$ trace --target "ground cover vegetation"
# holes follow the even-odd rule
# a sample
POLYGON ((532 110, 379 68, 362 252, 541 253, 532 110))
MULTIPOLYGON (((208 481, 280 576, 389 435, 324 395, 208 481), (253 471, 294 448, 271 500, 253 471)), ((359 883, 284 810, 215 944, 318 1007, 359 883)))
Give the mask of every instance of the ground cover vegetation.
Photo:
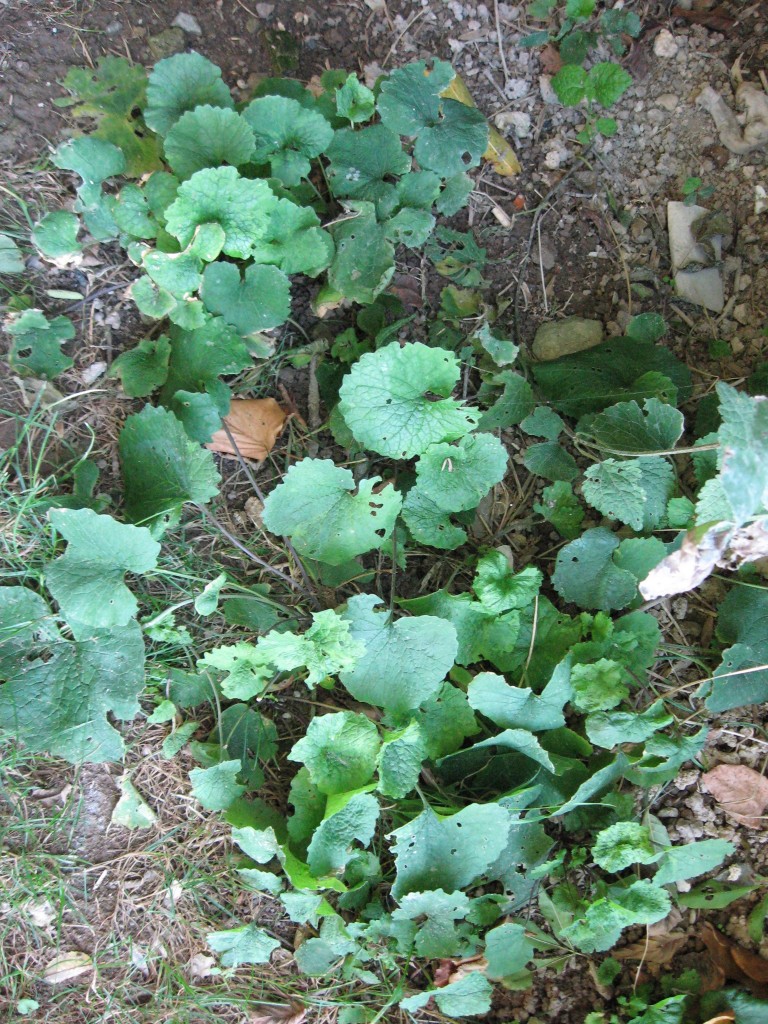
MULTIPOLYGON (((92 130, 57 147, 52 162, 77 178, 74 210, 52 209, 32 228, 32 242, 47 259, 64 261, 96 242, 120 244, 139 272, 130 294, 150 324, 145 340, 117 357, 109 371, 136 405, 119 432, 122 492, 103 495, 90 453, 75 451, 54 492, 32 487, 39 464, 18 444, 6 466, 17 543, 0 592, 0 728, 27 747, 80 763, 122 758, 121 728, 154 699, 150 721, 169 724, 164 755, 193 752, 192 791, 203 808, 231 824, 242 887, 272 895, 305 936, 294 952, 301 973, 383 992, 378 1008, 349 1004, 343 1024, 434 1006, 448 1018, 487 1013, 494 985, 523 989, 535 970, 558 970, 572 955, 594 956, 606 984, 619 968, 608 954, 627 929, 664 920, 677 902, 694 907, 698 880, 725 863, 735 848, 720 838, 674 847, 653 808, 654 795, 704 748, 707 716, 768 700, 766 592, 755 564, 767 555, 768 407, 763 397, 722 383, 693 410, 690 371, 663 344, 667 324, 655 313, 630 320, 626 336, 548 363, 534 363, 503 327, 503 309, 482 295, 484 253, 471 236, 437 224, 467 202, 473 167, 498 155, 482 113, 466 101, 449 64, 416 62, 393 71, 369 89, 352 73, 328 71, 313 91, 287 78, 263 80, 250 102, 236 107, 217 67, 195 52, 160 60, 150 73, 112 56, 64 80, 76 115, 92 118, 92 130), (348 309, 352 325, 324 343, 308 339, 288 355, 298 367, 311 364, 328 418, 322 429, 333 459, 292 451, 284 477, 265 489, 253 479, 264 530, 281 542, 282 558, 255 587, 212 563, 206 585, 162 604, 176 583, 168 560, 189 517, 209 517, 222 483, 210 442, 237 400, 274 356, 270 332, 292 319, 292 296, 310 285, 314 310, 348 309), (701 652, 694 713, 651 668, 674 657, 649 609, 657 598, 691 590, 719 569, 734 583, 720 610, 713 649, 701 652), (526 439, 523 465, 546 483, 528 516, 560 535, 551 577, 538 564, 515 565, 493 518, 493 494, 510 469, 505 433, 515 427, 526 439), (287 814, 259 798, 266 771, 278 758, 278 731, 270 713, 290 679, 321 699, 304 735, 287 752, 287 814), (389 292, 398 245, 425 253, 446 280, 435 320, 417 329, 389 292), (451 567, 435 590, 413 588, 413 574, 429 580, 434 564, 451 567)), ((587 104, 583 142, 616 129, 593 108, 611 106, 629 84, 618 64, 580 67, 591 38, 577 27, 592 9, 569 1, 562 38, 574 49, 556 84, 565 102, 587 104)), ((12 369, 49 382, 73 363, 64 349, 75 333, 69 318, 20 307, 7 324, 12 369)), ((746 1024, 766 1011, 764 999, 735 987, 705 995, 681 984, 650 1006, 638 994, 610 1020, 677 1024, 735 1010, 746 1024)), ((247 921, 207 937, 223 969, 267 963, 281 941, 266 927, 247 921)), ((136 790, 124 789, 123 821, 139 825, 148 811, 136 790)), ((4 274, 24 269, 15 242, 6 236, 0 249, 4 274)), ((625 22, 601 32, 636 34, 625 22)))

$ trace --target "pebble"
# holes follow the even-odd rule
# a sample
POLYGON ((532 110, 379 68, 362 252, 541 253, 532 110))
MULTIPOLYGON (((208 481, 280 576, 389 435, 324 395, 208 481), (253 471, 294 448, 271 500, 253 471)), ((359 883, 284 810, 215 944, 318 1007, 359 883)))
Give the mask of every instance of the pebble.
POLYGON ((679 97, 673 93, 665 93, 658 96, 656 100, 656 104, 669 112, 673 112, 677 107, 679 103, 679 97))
POLYGON ((675 38, 670 31, 666 29, 660 30, 655 39, 653 49, 655 56, 662 58, 674 58, 678 53, 680 48, 675 38))
POLYGON ((545 75, 539 75, 539 89, 542 99, 546 105, 559 104, 559 100, 551 84, 551 76, 545 75))
POLYGON ((733 316, 736 321, 745 326, 751 322, 752 318, 749 305, 744 303, 735 306, 733 312, 733 316))
POLYGON ((173 27, 177 27, 189 34, 198 35, 202 35, 202 30, 199 23, 195 17, 185 12, 180 12, 171 23, 173 27))
POLYGON ((117 36, 122 32, 123 28, 123 24, 118 19, 108 24, 105 30, 107 35, 112 36, 117 36))
POLYGON ((496 127, 503 132, 512 128, 518 138, 524 138, 529 135, 532 127, 532 123, 530 115, 523 111, 508 111, 497 114, 495 118, 496 127))

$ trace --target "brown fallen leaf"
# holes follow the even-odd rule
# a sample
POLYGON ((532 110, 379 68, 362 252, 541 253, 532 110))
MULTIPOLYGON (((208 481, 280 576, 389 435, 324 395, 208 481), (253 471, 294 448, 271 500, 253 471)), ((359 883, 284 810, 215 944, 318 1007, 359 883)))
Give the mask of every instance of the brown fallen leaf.
POLYGON ((744 765, 721 764, 703 775, 701 781, 704 786, 721 806, 725 813, 741 824, 751 828, 764 828, 766 824, 764 813, 768 804, 768 778, 744 765))
POLYGON ((735 1015, 733 1011, 729 1011, 719 1015, 703 1023, 705 1024, 731 1024, 735 1019, 735 1015))
POLYGON ((724 975, 725 979, 734 981, 746 988, 758 998, 768 998, 768 961, 747 949, 736 944, 708 923, 702 927, 701 938, 706 946, 715 967, 724 975))
POLYGON ((234 398, 231 402, 230 411, 224 419, 233 440, 223 428, 215 432, 206 448, 224 455, 237 456, 238 452, 245 458, 261 461, 265 459, 273 447, 282 429, 287 417, 285 412, 274 399, 240 399, 234 398))
POLYGON ((672 17, 681 18, 693 23, 702 25, 713 31, 729 33, 736 25, 736 20, 730 17, 722 6, 710 11, 698 11, 690 10, 677 6, 671 11, 672 17))
POLYGON ((266 1005, 256 1006, 255 1011, 249 1017, 249 1024, 302 1024, 306 1017, 306 1007, 297 1000, 291 1000, 289 1004, 270 1006, 266 1005))
POLYGON ((557 49, 552 43, 548 43, 541 51, 539 56, 542 72, 547 75, 553 76, 559 72, 562 66, 562 60, 557 49))
POLYGON ((662 966, 670 963, 689 939, 686 935, 678 933, 670 933, 665 935, 650 936, 647 941, 643 940, 633 943, 612 952, 612 956, 618 960, 636 960, 649 964, 662 966))

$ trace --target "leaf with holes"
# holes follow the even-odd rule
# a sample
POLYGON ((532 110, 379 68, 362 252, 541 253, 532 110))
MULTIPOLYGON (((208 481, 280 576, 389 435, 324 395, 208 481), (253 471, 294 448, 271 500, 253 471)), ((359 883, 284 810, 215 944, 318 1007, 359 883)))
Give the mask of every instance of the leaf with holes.
POLYGON ((49 321, 40 310, 28 309, 10 318, 6 323, 5 329, 12 339, 9 355, 9 362, 12 368, 23 375, 51 379, 74 365, 72 359, 61 351, 61 346, 75 336, 74 326, 69 318, 60 315, 49 321))
POLYGON ((388 613, 373 611, 382 602, 377 596, 364 594, 350 598, 344 617, 351 623, 351 637, 365 645, 365 652, 352 669, 340 673, 340 680, 353 697, 395 713, 402 713, 417 708, 436 694, 454 662, 457 651, 456 631, 450 623, 432 616, 421 616, 391 621, 388 613))
POLYGON ((332 565, 339 565, 364 552, 379 548, 391 534, 401 507, 401 497, 389 483, 377 493, 373 492, 380 479, 376 477, 358 482, 356 494, 354 477, 350 471, 336 466, 329 460, 304 459, 290 467, 282 483, 269 494, 264 507, 264 524, 271 532, 290 537, 300 553, 332 565))
POLYGON ((328 284, 347 299, 364 304, 371 303, 383 290, 392 278, 394 271, 394 246, 387 238, 383 227, 377 221, 373 204, 366 202, 350 202, 347 207, 355 216, 341 220, 331 229, 336 252, 328 271, 328 284))
POLYGON ((414 948, 417 955, 433 960, 443 957, 456 957, 472 951, 470 927, 466 925, 456 925, 460 921, 464 921, 470 910, 470 900, 462 891, 448 893, 441 889, 428 891, 407 893, 392 914, 392 921, 418 921, 418 927, 414 927, 414 948))
POLYGON ((587 530, 580 538, 569 543, 558 553, 555 570, 552 580, 554 587, 564 600, 575 603, 582 608, 595 608, 607 610, 624 608, 637 596, 637 580, 632 573, 617 566, 613 559, 620 543, 619 538, 603 527, 587 530))
POLYGON ((672 406, 662 403, 656 397, 645 400, 642 410, 636 401, 620 403, 610 407, 590 421, 586 427, 580 427, 580 433, 586 433, 601 449, 621 455, 649 453, 657 451, 664 452, 673 450, 683 431, 684 419, 683 414, 672 406))
POLYGON ((395 341, 376 352, 363 354, 344 379, 340 392, 340 411, 356 439, 367 448, 393 458, 408 458, 424 453, 430 445, 461 438, 475 426, 476 414, 461 403, 449 397, 461 373, 455 355, 441 349, 430 348, 420 343, 411 343, 404 346, 395 341), (437 395, 439 400, 433 400, 429 395, 437 395))
POLYGON ((411 160, 403 150, 399 137, 383 125, 376 125, 355 131, 351 129, 343 129, 336 132, 326 154, 330 162, 327 172, 330 189, 336 197, 358 199, 376 202, 389 195, 396 195, 392 180, 398 178, 410 170, 411 160))
POLYGON ((440 94, 450 85, 455 76, 455 72, 449 63, 436 59, 430 70, 423 60, 394 70, 382 84, 378 100, 377 107, 382 123, 399 135, 414 136, 427 126, 431 126, 439 122, 443 101, 440 94))

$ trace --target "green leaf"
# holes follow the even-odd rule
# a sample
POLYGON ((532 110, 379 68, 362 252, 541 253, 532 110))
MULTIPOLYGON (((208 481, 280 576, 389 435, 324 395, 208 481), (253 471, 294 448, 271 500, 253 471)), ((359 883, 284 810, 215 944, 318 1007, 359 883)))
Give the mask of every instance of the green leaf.
POLYGON ((411 1013, 426 1005, 430 998, 434 998, 439 1010, 450 1019, 466 1016, 484 1015, 491 1009, 492 985, 481 972, 472 972, 438 989, 431 990, 400 1000, 399 1006, 411 1013))
POLYGON ((462 746, 464 739, 479 732, 480 728, 469 704, 465 693, 449 683, 444 683, 434 698, 430 700, 421 708, 414 715, 426 744, 427 756, 433 761, 454 752, 462 746))
POLYGON ((252 256, 255 262, 273 264, 280 267, 286 274, 303 273, 313 278, 329 265, 334 255, 334 245, 330 234, 319 227, 319 219, 312 207, 304 207, 287 199, 278 199, 270 212, 270 216, 264 239, 253 247, 252 256))
POLYGON ((666 460, 657 456, 643 456, 630 461, 620 461, 609 459, 591 466, 586 472, 582 490, 588 502, 609 518, 625 523, 637 531, 651 531, 664 524, 666 513, 667 503, 673 492, 675 481, 674 469, 666 460))
POLYGON ((60 637, 54 622, 54 616, 46 603, 37 593, 20 586, 5 586, 0 589, 0 675, 5 676, 28 657, 36 657, 43 652, 47 643, 56 643, 60 637))
POLYGON ((205 504, 218 493, 219 477, 211 453, 201 449, 187 437, 181 424, 173 414, 163 409, 146 406, 141 413, 127 417, 120 435, 120 454, 125 490, 126 511, 129 519, 137 523, 150 522, 164 516, 176 521, 184 502, 205 504))
POLYGON ((212 669, 217 672, 226 673, 221 683, 223 695, 229 699, 247 700, 262 693, 275 674, 271 661, 257 648, 246 642, 240 642, 233 644, 216 647, 206 653, 197 663, 199 669, 212 669))
POLYGON ((552 441, 556 440, 564 430, 565 425, 561 417, 551 409, 546 406, 537 406, 532 413, 523 420, 520 425, 523 431, 534 436, 540 436, 552 441))
POLYGON ((140 312, 154 319, 163 319, 173 310, 176 304, 176 299, 167 291, 157 286, 149 276, 142 276, 132 283, 130 293, 140 312))
POLYGON ((443 510, 417 487, 412 487, 403 504, 403 518, 413 539, 418 543, 446 550, 452 550, 462 545, 467 539, 466 531, 452 523, 450 515, 443 510))
POLYGON ((768 471, 765 466, 768 455, 768 400, 761 396, 753 397, 737 391, 723 382, 718 382, 717 387, 722 422, 718 434, 722 449, 722 461, 720 476, 723 488, 734 513, 736 525, 740 525, 768 504, 768 471))
POLYGON ((647 827, 634 822, 619 822, 599 832, 592 846, 592 856, 596 864, 607 871, 619 872, 634 864, 651 864, 659 860, 660 852, 655 849, 651 837, 650 831, 647 827))
POLYGON ((418 615, 435 615, 452 623, 456 630, 458 639, 457 664, 469 665, 486 659, 496 663, 499 658, 504 659, 515 647, 519 630, 519 616, 515 610, 500 616, 466 594, 452 595, 443 590, 430 595, 400 602, 401 607, 418 615))
POLYGON ((186 112, 175 122, 167 134, 164 144, 165 159, 180 179, 188 178, 198 170, 217 167, 225 163, 236 167, 248 162, 254 153, 255 141, 254 134, 246 119, 231 109, 208 105, 202 105, 186 112))
POLYGON ((310 723, 305 734, 292 748, 287 756, 291 760, 305 764, 315 787, 324 794, 338 794, 361 788, 371 780, 375 769, 380 743, 376 726, 364 715, 346 711, 314 717, 310 723))
POLYGON ((30 375, 44 379, 51 379, 74 365, 73 360, 61 351, 61 345, 75 336, 74 326, 69 318, 60 315, 49 321, 39 309, 28 309, 8 319, 4 328, 12 339, 9 355, 9 362, 12 368, 23 375, 30 375))
POLYGON ((512 572, 509 562, 503 552, 496 550, 491 550, 478 561, 473 588, 483 605, 490 611, 498 613, 513 609, 522 608, 532 603, 538 594, 543 580, 541 571, 533 567, 529 567, 516 574, 512 572))
POLYGON ((529 471, 550 480, 568 482, 576 478, 579 474, 579 469, 572 455, 555 441, 545 441, 528 446, 524 454, 524 464, 529 471))
POLYGON ((386 237, 395 244, 402 244, 410 248, 419 248, 425 243, 431 234, 435 224, 435 219, 428 211, 405 207, 384 223, 386 237))
POLYGON ((151 210, 147 193, 140 187, 133 185, 125 185, 121 190, 112 212, 115 222, 120 230, 137 239, 151 239, 156 237, 161 226, 151 210))
POLYGON ((316 157, 328 147, 334 134, 329 122, 318 112, 302 105, 297 100, 283 96, 272 95, 254 99, 243 111, 242 115, 253 130, 255 138, 254 161, 258 163, 270 163, 272 176, 280 179, 285 186, 296 186, 311 170, 310 159, 316 157))
POLYGON ((156 823, 158 817, 129 779, 123 778, 119 783, 121 795, 112 812, 110 822, 130 829, 150 827, 156 823))
POLYGON ((348 208, 355 216, 341 221, 332 228, 332 235, 337 250, 328 271, 328 284, 345 298, 364 304, 371 303, 390 281, 394 272, 394 246, 387 240, 383 227, 377 223, 374 206, 367 202, 349 202, 348 208))
POLYGON ((348 76, 343 86, 336 90, 336 104, 338 116, 349 119, 353 124, 364 122, 371 119, 375 112, 375 94, 359 81, 357 75, 353 73, 348 76))
POLYGON ((508 458, 506 451, 498 438, 488 434, 478 434, 464 436, 456 444, 440 443, 430 445, 416 463, 417 489, 443 511, 452 512, 474 509, 491 488, 500 483, 505 474, 508 458))
POLYGON ((123 57, 104 56, 99 58, 96 68, 76 67, 69 68, 62 84, 75 98, 53 101, 58 105, 70 106, 77 103, 71 113, 75 116, 94 116, 104 113, 127 117, 134 108, 143 104, 145 96, 147 77, 145 70, 137 65, 133 65, 123 57))
POLYGON ((282 483, 269 494, 264 507, 264 525, 272 532, 291 537, 299 553, 332 565, 339 565, 363 553, 380 547, 391 534, 401 507, 401 497, 390 484, 375 494, 374 489, 381 479, 377 477, 361 481, 354 495, 355 482, 351 471, 335 466, 330 460, 304 459, 290 467, 282 483))
POLYGON ((460 891, 450 893, 437 889, 432 891, 407 893, 392 914, 392 921, 418 921, 418 928, 415 933, 414 949, 417 955, 430 959, 460 955, 468 950, 467 928, 457 928, 456 923, 465 919, 470 908, 470 899, 460 891))
MULTIPOLYGON (((74 763, 119 760, 125 751, 122 738, 107 720, 108 712, 121 720, 131 720, 139 711, 138 696, 144 688, 144 648, 141 630, 134 621, 127 626, 106 631, 70 624, 75 641, 67 642, 59 638, 45 650, 39 643, 33 661, 24 656, 9 658, 3 653, 3 670, 7 680, 0 690, 0 728, 17 737, 33 752, 45 751, 74 763)), ((8 603, 14 611, 18 606, 17 588, 0 588, 0 621, 8 629, 8 603)), ((46 630, 45 640, 52 635, 46 630)))
POLYGON ((558 809, 552 813, 552 817, 559 817, 576 809, 594 802, 625 774, 629 763, 627 757, 621 751, 614 759, 595 772, 580 785, 572 796, 558 809))
POLYGON ((505 428, 522 422, 533 410, 535 404, 530 384, 519 374, 506 370, 493 377, 493 384, 504 385, 502 394, 487 411, 481 415, 478 425, 480 430, 492 430, 505 428))
POLYGON ((171 350, 170 340, 165 334, 155 339, 144 339, 135 347, 124 352, 114 361, 108 373, 109 378, 119 377, 125 394, 130 398, 145 397, 165 382, 168 372, 168 366, 171 350))
POLYGON ((581 20, 589 18, 593 14, 596 4, 596 0, 566 0, 565 13, 566 17, 581 20))
MULTIPOLYGON (((25 264, 22 256, 21 251, 13 239, 8 235, 4 233, 0 233, 0 274, 7 275, 23 273, 25 269, 25 264)), ((33 230, 33 241, 35 240, 33 230)))
POLYGON ((198 290, 201 282, 201 259, 190 251, 168 253, 157 251, 147 251, 142 258, 142 265, 156 285, 179 299, 186 299, 198 290))
MULTIPOLYGON (((632 76, 618 64, 611 62, 602 62, 593 66, 586 76, 585 93, 588 99, 593 100, 602 106, 608 107, 614 104, 632 85, 632 76)), ((556 85, 554 79, 552 85, 556 85)))
POLYGON ((99 186, 104 180, 121 174, 125 169, 125 157, 119 149, 110 143, 91 136, 84 136, 63 142, 54 153, 51 159, 55 166, 76 172, 81 178, 85 186, 99 186))
POLYGON ((209 933, 206 937, 209 947, 216 952, 222 954, 221 962, 224 967, 236 967, 242 964, 265 964, 269 962, 272 953, 280 946, 280 942, 252 923, 237 928, 209 933))
POLYGON ((491 357, 496 366, 507 366, 515 362, 519 353, 519 347, 507 339, 502 338, 493 333, 487 322, 474 333, 473 337, 491 357))
POLYGON ((436 124, 425 126, 418 134, 414 148, 414 156, 421 167, 432 170, 447 179, 478 165, 488 145, 488 125, 484 116, 478 109, 448 98, 443 103, 441 116, 436 124))
POLYGON ((452 216, 465 206, 474 187, 474 183, 470 176, 463 172, 453 175, 446 181, 442 190, 435 203, 438 212, 444 216, 452 216))
POLYGON ((565 64, 552 79, 552 86, 560 102, 567 106, 578 106, 587 94, 587 73, 583 67, 575 64, 565 64))
POLYGON ((572 540, 580 535, 585 512, 569 483, 565 481, 557 481, 542 491, 542 502, 534 504, 534 511, 550 522, 561 536, 567 540, 572 540))
POLYGON ((225 810, 238 798, 245 792, 245 787, 235 781, 242 768, 240 759, 219 762, 207 768, 194 768, 189 773, 193 795, 207 810, 225 810))
POLYGON ((441 93, 448 87, 455 77, 455 72, 448 62, 435 60, 429 72, 425 61, 415 62, 393 71, 381 86, 377 107, 383 124, 396 134, 410 136, 417 135, 424 127, 437 123, 442 107, 441 93))
POLYGON ((571 683, 573 690, 571 701, 579 710, 589 713, 597 711, 603 711, 613 708, 628 696, 627 675, 621 664, 610 659, 602 658, 592 663, 574 665, 571 671, 571 683))
POLYGON ((255 247, 267 239, 270 226, 271 215, 277 205, 277 198, 265 181, 241 177, 235 167, 223 167, 201 169, 180 185, 176 198, 166 211, 167 231, 178 239, 182 247, 189 246, 199 225, 218 223, 225 231, 225 241, 222 250, 225 255, 243 259, 248 258, 255 247))
POLYGON ((585 732, 591 743, 609 750, 624 743, 641 743, 659 730, 671 724, 675 719, 665 711, 663 701, 655 701, 646 711, 639 714, 624 712, 599 712, 589 715, 585 721, 585 732))
POLYGON ((676 847, 670 847, 664 850, 657 869, 653 877, 653 884, 660 886, 670 884, 689 879, 713 870, 735 851, 733 844, 721 839, 708 839, 676 847))
POLYGON ((664 452, 673 450, 683 431, 684 419, 682 412, 652 397, 643 403, 643 410, 636 401, 622 403, 612 406, 592 420, 584 432, 601 448, 621 455, 660 451, 664 452))
POLYGON ((310 670, 305 682, 310 688, 327 677, 352 667, 364 652, 363 646, 351 639, 349 623, 332 610, 312 613, 312 625, 300 635, 284 631, 279 632, 275 630, 258 640, 258 649, 262 656, 269 659, 279 671, 294 671, 302 666, 310 670))
POLYGON ((502 729, 521 729, 533 732, 556 729, 565 726, 563 708, 571 696, 570 674, 568 665, 564 661, 555 671, 550 681, 539 696, 527 687, 511 686, 500 676, 486 671, 475 677, 470 684, 467 693, 470 706, 484 715, 502 729))
POLYGON ((667 377, 678 388, 680 405, 690 396, 691 380, 689 371, 666 348, 634 339, 610 339, 593 348, 544 363, 533 364, 533 373, 543 395, 555 409, 576 419, 587 413, 600 411, 618 401, 642 401, 657 394, 658 374, 667 377), (653 376, 655 382, 652 387, 649 375, 653 376))
POLYGON ((395 192, 389 179, 403 175, 410 169, 412 159, 403 151, 399 137, 383 125, 376 125, 359 130, 345 129, 336 132, 326 154, 330 162, 327 172, 329 185, 333 194, 338 197, 347 197, 375 202, 395 192))
POLYGON ((399 901, 406 893, 430 891, 436 884, 448 891, 465 889, 482 877, 495 862, 506 846, 511 822, 509 812, 495 804, 471 804, 452 816, 440 818, 429 807, 413 820, 395 830, 392 834, 395 838, 392 850, 395 857, 397 876, 392 892, 394 898, 399 901))
POLYGON ((613 557, 619 546, 619 539, 604 527, 589 530, 560 550, 557 557, 555 572, 552 578, 553 585, 562 598, 583 608, 596 608, 604 610, 620 609, 629 604, 637 595, 637 579, 628 571, 620 568, 613 562, 613 557))
POLYGON ((209 738, 209 742, 221 741, 222 750, 226 756, 240 761, 243 780, 251 790, 258 788, 264 783, 264 774, 259 762, 269 760, 275 756, 277 751, 277 733, 273 723, 245 704, 240 703, 231 705, 221 712, 218 725, 212 732, 209 738))
POLYGON ((352 637, 365 645, 365 653, 352 669, 341 672, 339 678, 354 698, 398 714, 413 710, 437 694, 446 675, 453 664, 457 653, 456 631, 450 623, 432 616, 422 616, 391 621, 387 613, 373 610, 382 601, 374 595, 358 595, 349 599, 344 618, 350 622, 352 637))
POLYGON ((526 934, 524 925, 513 923, 505 923, 488 932, 485 937, 485 955, 487 962, 486 975, 490 980, 499 981, 517 974, 525 969, 526 965, 533 957, 535 947, 526 934))
POLYGON ((325 818, 316 830, 308 847, 307 860, 310 869, 316 877, 337 873, 343 869, 355 852, 351 844, 356 841, 366 847, 373 837, 379 814, 379 806, 376 798, 367 793, 355 793, 341 809, 325 818))
POLYGON ((221 374, 232 374, 252 366, 252 360, 245 343, 235 330, 220 317, 211 318, 200 328, 188 331, 173 326, 170 332, 171 348, 167 379, 159 398, 165 404, 170 404, 179 391, 193 392, 204 391, 215 397, 220 413, 225 414, 229 408, 229 390, 224 388, 224 401, 221 401, 222 384, 218 379, 221 374))
POLYGON ((411 722, 406 728, 389 736, 382 745, 378 757, 377 765, 379 777, 378 790, 386 796, 396 799, 403 799, 416 787, 420 775, 422 763, 427 757, 427 743, 417 722, 411 722))
POLYGON ((461 372, 456 357, 441 349, 430 348, 420 343, 412 343, 402 347, 396 341, 375 352, 363 354, 344 379, 340 392, 340 411, 356 439, 367 448, 392 458, 408 458, 424 453, 431 444, 458 439, 475 427, 476 414, 449 396, 461 372), (430 400, 429 393, 440 396, 439 401, 430 400))
POLYGON ((242 279, 237 265, 227 262, 215 262, 205 267, 201 294, 206 307, 214 314, 219 314, 243 335, 250 335, 279 326, 288 318, 290 311, 290 283, 288 278, 278 267, 254 264, 247 266, 242 279))
POLYGON ((644 313, 631 318, 626 330, 628 337, 640 342, 651 343, 658 341, 667 331, 667 324, 663 317, 656 313, 644 313))
POLYGON ((59 605, 63 616, 84 625, 105 628, 125 625, 137 613, 138 602, 123 581, 126 572, 141 574, 156 566, 160 545, 153 540, 148 530, 118 523, 109 516, 97 514, 89 509, 53 509, 49 514, 50 523, 69 542, 66 552, 54 561, 46 570, 46 586, 59 605))
POLYGON ((158 61, 150 75, 147 87, 147 101, 143 116, 149 128, 164 137, 184 113, 204 104, 208 104, 219 107, 232 108, 234 104, 228 88, 222 79, 220 69, 200 54, 193 52, 180 54, 158 61))
POLYGON ((642 879, 632 883, 621 895, 620 901, 623 907, 632 915, 634 923, 646 925, 653 924, 667 916, 671 908, 671 901, 668 892, 648 879, 642 879))
MULTIPOLYGON (((68 211, 62 210, 48 213, 36 224, 32 232, 32 240, 38 250, 46 256, 54 260, 80 253, 83 247, 76 239, 81 227, 79 219, 75 214, 68 211)), ((21 269, 25 268, 22 262, 21 269)))
POLYGON ((720 641, 729 646, 723 653, 721 663, 715 671, 712 692, 706 701, 707 708, 713 711, 723 711, 768 700, 768 670, 764 667, 768 659, 768 591, 751 587, 734 587, 720 604, 717 625, 717 635, 720 641))

